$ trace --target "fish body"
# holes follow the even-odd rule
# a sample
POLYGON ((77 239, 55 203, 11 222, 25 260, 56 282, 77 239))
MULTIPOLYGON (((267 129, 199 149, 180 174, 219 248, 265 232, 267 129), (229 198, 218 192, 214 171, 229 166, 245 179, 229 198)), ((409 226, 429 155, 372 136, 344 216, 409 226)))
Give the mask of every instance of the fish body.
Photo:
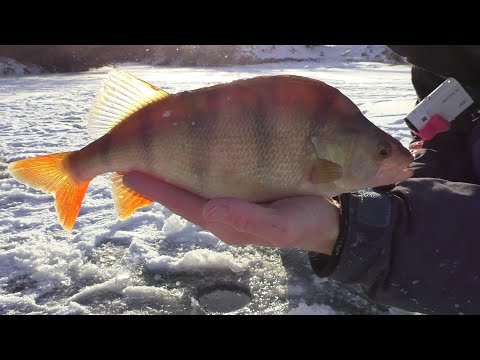
POLYGON ((90 130, 101 137, 78 151, 22 160, 11 164, 9 168, 14 177, 31 186, 54 194, 61 224, 68 230, 72 228, 89 182, 97 175, 112 172, 113 193, 120 218, 126 218, 139 208, 152 202, 123 185, 122 178, 124 173, 135 170, 150 174, 206 198, 235 197, 255 202, 263 202, 296 195, 311 195, 332 196, 364 188, 378 186, 400 181, 411 176, 411 170, 406 170, 412 159, 411 154, 395 139, 371 123, 350 100, 336 89, 318 80, 296 76, 268 76, 236 81, 176 94, 169 94, 128 74, 116 71, 110 75, 88 118, 90 130))

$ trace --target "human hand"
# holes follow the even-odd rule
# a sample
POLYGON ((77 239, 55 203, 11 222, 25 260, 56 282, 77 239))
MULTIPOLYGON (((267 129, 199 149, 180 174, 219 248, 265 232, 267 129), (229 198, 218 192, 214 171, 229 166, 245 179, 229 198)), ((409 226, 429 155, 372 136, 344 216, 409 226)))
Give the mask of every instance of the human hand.
POLYGON ((339 210, 330 200, 317 196, 301 196, 286 198, 266 204, 257 204, 234 198, 220 198, 209 200, 196 195, 148 175, 138 172, 132 172, 125 175, 123 179, 124 184, 146 197, 162 204, 173 212, 194 223, 203 227, 211 232, 224 242, 231 245, 240 245, 251 244, 270 247, 297 248, 318 252, 330 255, 332 251, 339 233, 339 210))

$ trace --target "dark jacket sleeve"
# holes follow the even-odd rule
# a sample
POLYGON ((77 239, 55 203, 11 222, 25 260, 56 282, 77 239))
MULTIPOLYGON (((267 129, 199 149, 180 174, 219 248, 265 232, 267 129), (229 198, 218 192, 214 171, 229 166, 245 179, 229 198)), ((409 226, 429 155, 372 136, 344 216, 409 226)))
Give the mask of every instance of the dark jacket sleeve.
MULTIPOLYGON (((480 185, 471 184, 428 178, 419 178, 406 181, 387 192, 377 191, 365 191, 349 195, 348 220, 341 254, 330 278, 343 283, 360 284, 368 296, 381 303, 416 312, 436 314, 480 313, 480 220, 480 185)), ((322 272, 323 263, 316 260, 315 253, 310 253, 311 266, 318 274, 322 272)))
POLYGON ((309 252, 310 261, 316 274, 321 277, 329 277, 342 283, 359 284, 374 301, 408 310, 433 314, 480 314, 480 184, 480 126, 474 126, 475 122, 465 119, 465 124, 459 123, 448 132, 439 134, 433 140, 424 142, 422 147, 415 154, 415 160, 410 166, 414 171, 416 177, 394 186, 341 195, 342 212, 340 234, 332 256, 309 252))
POLYGON ((480 46, 476 45, 388 45, 389 48, 399 55, 405 57, 409 63, 417 67, 444 78, 453 77, 465 86, 480 87, 480 46))

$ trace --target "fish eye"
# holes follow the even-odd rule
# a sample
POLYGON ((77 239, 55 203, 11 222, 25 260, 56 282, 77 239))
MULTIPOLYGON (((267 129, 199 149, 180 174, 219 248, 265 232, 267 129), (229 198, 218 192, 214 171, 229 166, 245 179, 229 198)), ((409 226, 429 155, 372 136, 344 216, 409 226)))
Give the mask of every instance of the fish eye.
POLYGON ((378 156, 382 159, 384 159, 388 158, 391 154, 392 150, 391 146, 388 142, 382 141, 383 142, 379 142, 377 146, 377 152, 378 156))

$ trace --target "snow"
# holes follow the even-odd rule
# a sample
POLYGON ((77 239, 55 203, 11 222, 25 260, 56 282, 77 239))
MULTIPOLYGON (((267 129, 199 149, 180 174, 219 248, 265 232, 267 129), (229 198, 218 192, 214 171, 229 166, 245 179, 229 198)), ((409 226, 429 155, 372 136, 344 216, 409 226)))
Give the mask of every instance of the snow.
POLYGON ((332 62, 337 63, 341 61, 349 62, 354 61, 373 61, 386 62, 391 61, 387 55, 388 51, 384 45, 327 45, 319 46, 291 45, 244 45, 238 53, 234 55, 238 58, 246 57, 259 62, 298 61, 316 61, 324 63, 332 62))
MULTIPOLYGON (((320 279, 313 274, 304 251, 243 246, 233 247, 223 243, 207 231, 181 218, 159 204, 140 210, 127 221, 117 220, 110 193, 109 176, 103 175, 93 180, 86 195, 77 223, 71 233, 65 232, 58 223, 51 197, 12 180, 5 167, 9 162, 37 155, 78 149, 92 141, 82 120, 87 113, 103 80, 110 69, 102 68, 78 74, 34 75, 23 77, 5 77, 0 79, 0 132, 2 137, 0 151, 0 314, 316 314, 398 314, 397 310, 372 304, 355 288, 320 279)), ((182 68, 124 64, 119 66, 169 92, 177 92, 259 75, 294 74, 316 78, 338 88, 355 102, 369 119, 407 145, 410 133, 401 119, 414 107, 415 95, 410 80, 410 66, 359 61, 346 63, 342 57, 336 62, 298 62, 212 68, 182 68)))
POLYGON ((21 63, 15 60, 3 57, 0 57, 0 77, 5 76, 17 76, 22 75, 39 74, 43 72, 43 69, 37 66, 27 65, 21 63))
MULTIPOLYGON (((392 51, 384 45, 260 45, 210 46, 206 47, 195 46, 196 57, 192 57, 190 51, 181 51, 168 61, 164 46, 155 46, 155 55, 148 55, 149 48, 145 53, 146 58, 134 60, 140 63, 152 65, 161 65, 180 66, 186 63, 192 66, 208 66, 213 64, 234 65, 240 65, 264 63, 291 62, 306 62, 310 61, 319 62, 323 65, 364 61, 397 64, 406 63, 405 59, 398 56, 392 56, 392 51), (225 53, 219 64, 218 52, 225 53)), ((23 64, 15 60, 0 56, 0 76, 18 76, 43 73, 45 70, 37 66, 23 64)))
POLYGON ((339 315, 343 313, 333 310, 330 306, 322 304, 314 304, 309 306, 304 303, 300 303, 296 308, 288 312, 287 315, 339 315))
POLYGON ((242 263, 241 259, 235 259, 231 253, 221 253, 207 249, 198 249, 187 252, 182 258, 178 259, 176 257, 166 256, 158 256, 152 259, 147 262, 147 268, 152 271, 157 272, 164 272, 191 273, 198 272, 202 273, 206 271, 224 271, 241 272, 246 270, 247 264, 242 263))

